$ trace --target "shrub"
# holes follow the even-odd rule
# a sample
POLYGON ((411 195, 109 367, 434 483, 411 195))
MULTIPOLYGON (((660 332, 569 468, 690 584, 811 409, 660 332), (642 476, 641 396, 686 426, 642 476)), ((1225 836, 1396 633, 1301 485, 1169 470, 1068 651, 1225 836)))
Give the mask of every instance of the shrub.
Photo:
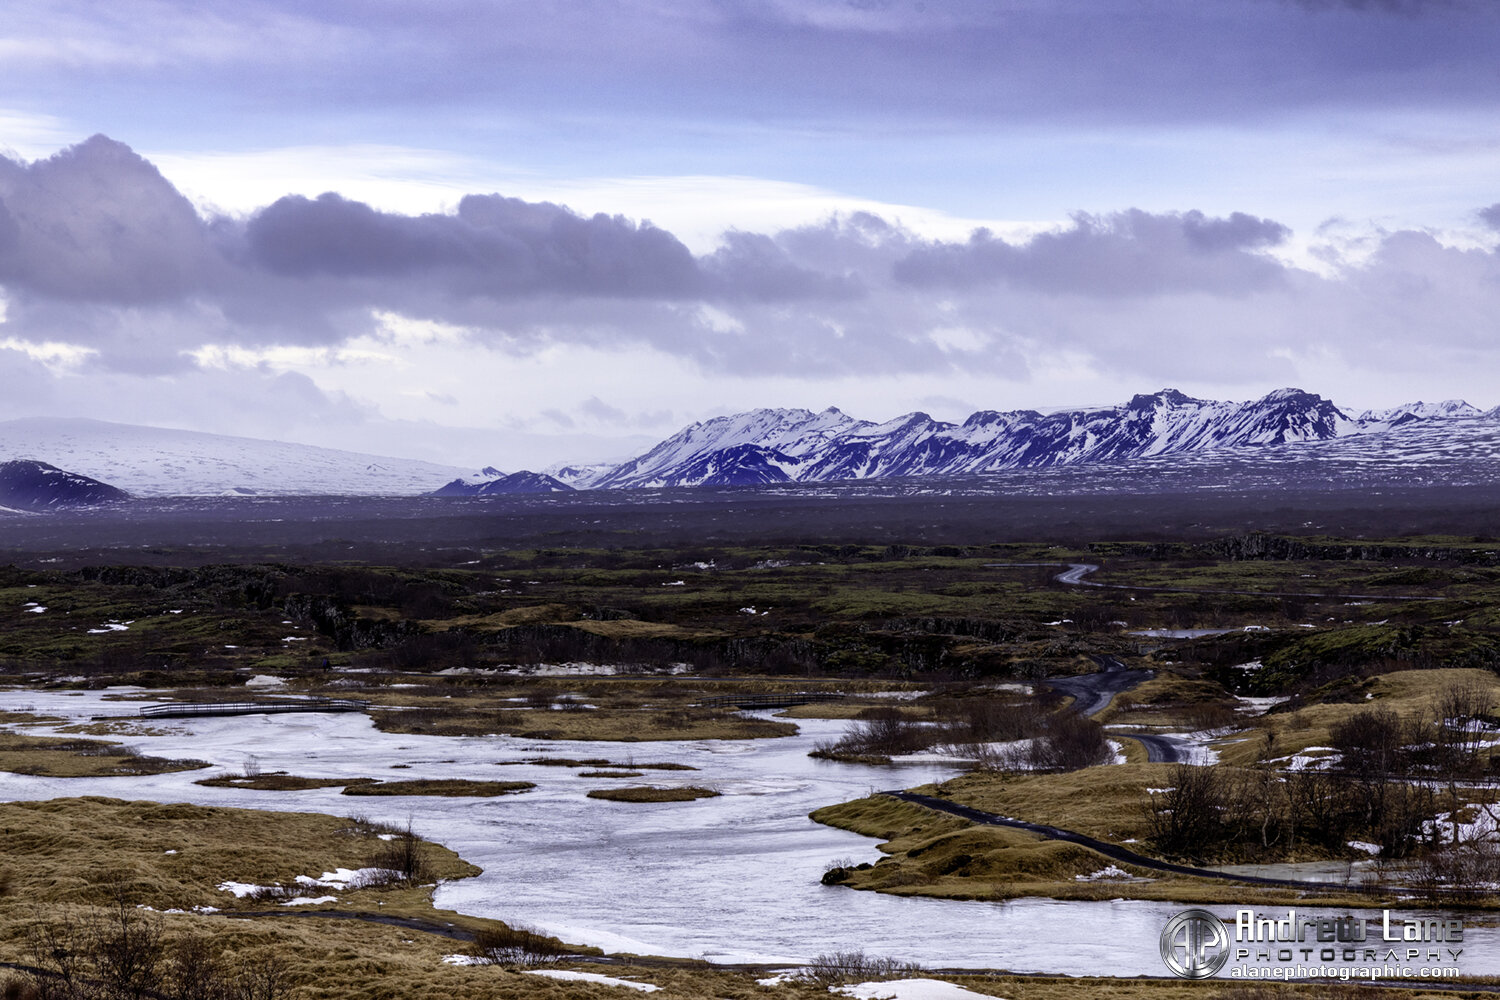
POLYGON ((552 964, 569 953, 564 945, 556 939, 524 926, 482 929, 476 933, 472 951, 475 955, 487 963, 509 968, 524 968, 552 964))
POLYGON ((869 955, 860 950, 828 953, 817 955, 801 975, 819 986, 832 986, 848 982, 877 980, 911 975, 922 971, 922 967, 916 963, 869 955))
POLYGON ((382 840, 379 847, 370 855, 366 865, 393 873, 390 880, 409 886, 424 884, 434 880, 429 863, 424 852, 422 839, 415 834, 409 820, 406 827, 387 840, 382 840))

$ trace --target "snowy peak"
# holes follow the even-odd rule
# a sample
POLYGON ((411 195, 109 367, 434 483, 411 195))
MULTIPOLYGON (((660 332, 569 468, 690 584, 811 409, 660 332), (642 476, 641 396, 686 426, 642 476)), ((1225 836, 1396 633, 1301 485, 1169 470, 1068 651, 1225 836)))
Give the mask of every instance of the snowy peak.
POLYGON ((1462 400, 1450 399, 1438 403, 1414 402, 1383 410, 1367 410, 1357 418, 1361 424, 1381 424, 1392 426, 1414 420, 1423 420, 1465 418, 1480 416, 1482 411, 1462 400))
POLYGON ((832 408, 816 414, 804 409, 760 409, 692 424, 644 454, 617 467, 591 484, 601 487, 665 485, 686 483, 695 477, 685 470, 692 469, 699 475, 707 474, 704 462, 716 453, 748 445, 783 456, 776 461, 799 460, 827 448, 834 440, 867 423, 852 420, 837 410, 832 408))
POLYGON ((508 475, 499 472, 491 467, 486 467, 479 475, 463 477, 451 481, 428 495, 433 496, 478 496, 504 494, 527 494, 573 492, 574 487, 545 474, 522 470, 508 475))
POLYGON ((62 470, 46 463, 32 460, 15 460, 0 463, 0 506, 26 511, 38 511, 97 506, 129 500, 129 495, 115 487, 91 478, 62 470))
MULTIPOLYGON (((917 411, 879 424, 853 419, 833 408, 822 412, 762 409, 695 423, 638 457, 578 484, 605 487, 744 485, 788 481, 817 482, 928 475, 958 475, 1095 462, 1117 462, 1162 455, 1317 442, 1381 428, 1351 419, 1329 399, 1294 388, 1279 389, 1260 399, 1241 403, 1196 399, 1172 388, 1135 396, 1124 405, 1041 414, 1035 411, 978 411, 956 426, 917 411)), ((1444 403, 1435 410, 1452 417, 1470 415, 1468 404, 1444 403)))

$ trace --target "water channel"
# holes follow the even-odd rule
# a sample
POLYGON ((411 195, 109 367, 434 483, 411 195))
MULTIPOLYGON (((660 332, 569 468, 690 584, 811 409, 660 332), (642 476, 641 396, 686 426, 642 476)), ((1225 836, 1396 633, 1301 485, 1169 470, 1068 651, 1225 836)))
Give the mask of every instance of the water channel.
MULTIPOLYGON (((703 958, 721 962, 801 962, 826 951, 857 949, 937 967, 990 968, 1083 975, 1163 975, 1157 938, 1180 904, 1129 901, 1063 902, 1043 899, 979 902, 902 898, 820 885, 819 877, 834 860, 875 861, 875 840, 812 823, 808 811, 884 788, 908 787, 949 777, 954 769, 931 763, 894 770, 821 761, 806 756, 815 742, 837 736, 844 722, 801 720, 799 735, 782 739, 638 743, 547 742, 506 737, 443 738, 380 733, 364 715, 285 714, 153 721, 158 734, 123 738, 145 754, 209 760, 216 770, 136 777, 68 779, 0 774, 0 800, 37 800, 78 794, 352 815, 412 825, 484 869, 483 876, 442 885, 435 901, 441 907, 531 925, 570 941, 617 951, 703 958), (455 777, 533 781, 534 791, 492 799, 349 798, 330 788, 286 793, 202 787, 192 781, 225 768, 238 771, 252 753, 263 770, 322 777, 432 778, 455 777), (539 757, 604 758, 620 763, 670 761, 694 766, 698 771, 652 771, 630 783, 709 785, 723 793, 719 798, 680 803, 632 804, 587 799, 584 792, 613 782, 581 778, 571 768, 504 763, 539 757)), ((0 708, 80 719, 134 708, 94 692, 0 691, 0 708)), ((1500 930, 1468 922, 1461 965, 1466 974, 1500 974, 1500 930)), ((1234 907, 1215 907, 1214 912, 1231 917, 1234 907)))

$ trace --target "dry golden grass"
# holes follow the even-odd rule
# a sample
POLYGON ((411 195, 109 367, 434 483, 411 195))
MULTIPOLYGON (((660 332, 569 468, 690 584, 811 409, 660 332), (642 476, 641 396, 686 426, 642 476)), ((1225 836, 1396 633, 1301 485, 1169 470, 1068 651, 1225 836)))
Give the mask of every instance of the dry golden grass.
POLYGON ((491 797, 527 791, 536 787, 534 783, 522 781, 488 781, 464 779, 414 779, 412 780, 351 784, 344 788, 342 794, 352 796, 410 796, 417 795, 451 797, 491 797))
POLYGON ((0 771, 51 777, 97 777, 147 775, 206 768, 210 764, 197 760, 177 760, 139 755, 118 744, 105 741, 35 736, 13 733, 0 733, 0 771))
POLYGON ((509 735, 528 739, 602 741, 621 742, 772 738, 796 734, 795 725, 704 709, 683 707, 660 710, 541 710, 372 712, 376 727, 387 732, 454 736, 509 735))
POLYGON ((794 719, 830 719, 834 720, 855 719, 871 709, 897 709, 903 717, 920 720, 931 718, 933 713, 929 707, 909 705, 887 699, 865 699, 830 702, 817 702, 791 707, 780 713, 779 717, 794 719))
POLYGON ((522 765, 522 764, 576 768, 588 767, 595 768, 687 771, 698 770, 695 766, 674 762, 636 762, 632 760, 617 762, 602 758, 577 759, 544 757, 545 758, 531 758, 521 761, 510 761, 496 762, 501 765, 522 765))
POLYGON ((1245 739, 1225 745, 1220 752, 1223 763, 1247 766, 1256 762, 1264 751, 1263 732, 1270 731, 1274 736, 1274 756, 1284 757, 1312 747, 1329 745, 1331 728, 1369 708, 1389 708, 1403 717, 1431 717, 1431 703, 1435 695, 1454 685, 1475 684, 1490 692, 1496 704, 1500 704, 1500 678, 1486 670, 1445 668, 1394 672, 1370 678, 1364 688, 1371 697, 1349 703, 1309 705, 1293 711, 1279 711, 1257 718, 1255 730, 1245 739))
MULTIPOLYGON (((882 796, 869 797, 812 812, 813 820, 885 840, 878 849, 887 856, 876 862, 830 871, 830 884, 897 895, 958 899, 998 900, 1038 896, 1074 900, 1103 900, 1119 898, 1197 903, 1254 902, 1265 905, 1306 901, 1308 895, 1298 890, 1251 888, 1218 880, 1172 875, 1117 862, 1087 848, 1009 828, 971 824, 960 818, 882 796), (1125 870, 1132 879, 1087 879, 1111 866, 1125 870)), ((1319 905, 1369 906, 1373 899, 1351 893, 1317 894, 1319 905)))
POLYGON ((109 719, 63 726, 54 731, 60 733, 99 736, 158 736, 172 734, 175 730, 143 720, 127 719, 109 719))
POLYGON ((689 801, 703 798, 718 797, 721 793, 712 789, 696 786, 687 786, 668 788, 649 786, 632 786, 623 788, 590 790, 586 797, 614 801, 640 803, 689 801))
MULTIPOLYGON (((287 884, 298 874, 315 876, 338 867, 360 868, 381 844, 377 828, 349 819, 310 813, 286 813, 88 797, 35 802, 0 804, 0 830, 4 831, 7 867, 15 890, 0 906, 12 906, 16 900, 62 903, 99 903, 101 887, 123 882, 141 903, 161 909, 212 905, 227 909, 249 906, 215 887, 226 880, 260 884, 287 884)), ((429 843, 422 848, 436 877, 465 878, 479 871, 444 848, 429 843)))
POLYGON ((20 725, 60 723, 66 721, 63 717, 40 715, 27 711, 12 711, 0 710, 0 725, 20 725))
POLYGON ((634 778, 643 776, 645 772, 639 771, 627 771, 619 770, 615 771, 599 770, 592 770, 590 771, 582 771, 577 774, 578 777, 587 778, 634 778))
MULTIPOLYGON (((169 938, 189 934, 206 937, 230 960, 273 955, 286 964, 290 981, 304 1000, 585 1000, 622 995, 618 988, 555 980, 492 966, 444 965, 444 955, 469 951, 464 942, 430 931, 471 932, 496 927, 495 922, 432 909, 428 889, 369 889, 338 893, 341 901, 319 908, 346 916, 403 917, 421 923, 395 927, 358 919, 328 919, 304 910, 268 911, 267 904, 236 900, 213 887, 224 880, 286 884, 292 876, 360 865, 378 842, 373 826, 327 816, 85 798, 0 806, 0 827, 7 839, 6 868, 13 891, 0 897, 0 961, 27 961, 23 935, 35 921, 76 918, 101 901, 103 886, 122 885, 137 901, 160 909, 206 905, 225 907, 223 914, 156 914, 169 938)), ((661 987, 662 1000, 785 998, 803 1000, 829 996, 825 986, 795 980, 769 989, 755 984, 766 970, 716 967, 692 960, 645 960, 607 965, 575 965, 564 959, 556 968, 595 972, 661 987)), ((1079 996, 1132 1000, 1263 1000, 1234 993, 1227 983, 964 975, 941 977, 979 993, 1021 1000, 1073 1000, 1079 996)), ((875 827, 913 819, 912 806, 891 800, 887 817, 871 803, 851 803, 855 821, 875 827)), ((475 873, 475 869, 438 845, 422 846, 434 873, 448 879, 475 873)), ((1335 987, 1281 987, 1275 995, 1322 1000, 1362 1000, 1335 987)), ((1382 990, 1382 999, 1408 1000, 1414 993, 1382 990)), ((931 831, 953 826, 938 816, 931 831)), ((944 847, 926 852, 930 862, 944 847)))
POLYGON ((314 778, 291 775, 279 772, 250 776, 240 776, 229 774, 197 780, 195 784, 211 787, 223 787, 259 790, 283 791, 304 790, 332 787, 371 784, 377 780, 372 778, 314 778))
POLYGON ((1118 843, 1131 839, 1144 840, 1148 832, 1143 805, 1147 800, 1146 788, 1171 785, 1169 778, 1174 765, 1143 763, 1090 768, 1078 771, 1049 774, 1010 774, 976 771, 945 782, 936 789, 921 789, 982 810, 1081 832, 1099 839, 1118 843))

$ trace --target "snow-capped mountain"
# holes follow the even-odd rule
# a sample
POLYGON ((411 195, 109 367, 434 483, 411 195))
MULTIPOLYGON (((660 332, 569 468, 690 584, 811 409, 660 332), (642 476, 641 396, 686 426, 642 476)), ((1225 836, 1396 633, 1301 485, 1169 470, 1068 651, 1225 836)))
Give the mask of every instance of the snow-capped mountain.
POLYGON ((1477 417, 1481 415, 1481 411, 1462 400, 1446 400, 1439 403, 1414 402, 1383 410, 1367 410, 1359 416, 1358 422, 1368 428, 1381 424, 1392 426, 1416 420, 1477 417))
POLYGON ((57 468, 47 463, 26 460, 0 461, 0 509, 35 511, 95 506, 129 500, 128 494, 106 483, 57 468))
POLYGON ((523 470, 506 475, 491 467, 487 467, 479 473, 453 480, 428 495, 435 496, 479 496, 503 494, 524 494, 574 492, 573 487, 546 474, 523 470))
POLYGON ((0 422, 0 459, 33 459, 110 483, 138 496, 271 495, 411 495, 427 492, 464 473, 462 469, 412 460, 387 458, 297 444, 87 420, 32 418, 0 422))
POLYGON ((932 475, 960 475, 1099 462, 1117 462, 1221 450, 1305 444, 1358 435, 1378 434, 1406 424, 1481 419, 1479 411, 1460 400, 1434 404, 1417 403, 1351 418, 1324 397, 1290 387, 1244 403, 1199 400, 1171 389, 1135 396, 1125 405, 1045 414, 1035 411, 978 411, 960 424, 938 421, 918 412, 879 424, 854 419, 833 408, 820 412, 763 409, 693 424, 640 456, 611 469, 577 475, 571 482, 581 488, 753 485, 786 482, 820 482, 932 475))

